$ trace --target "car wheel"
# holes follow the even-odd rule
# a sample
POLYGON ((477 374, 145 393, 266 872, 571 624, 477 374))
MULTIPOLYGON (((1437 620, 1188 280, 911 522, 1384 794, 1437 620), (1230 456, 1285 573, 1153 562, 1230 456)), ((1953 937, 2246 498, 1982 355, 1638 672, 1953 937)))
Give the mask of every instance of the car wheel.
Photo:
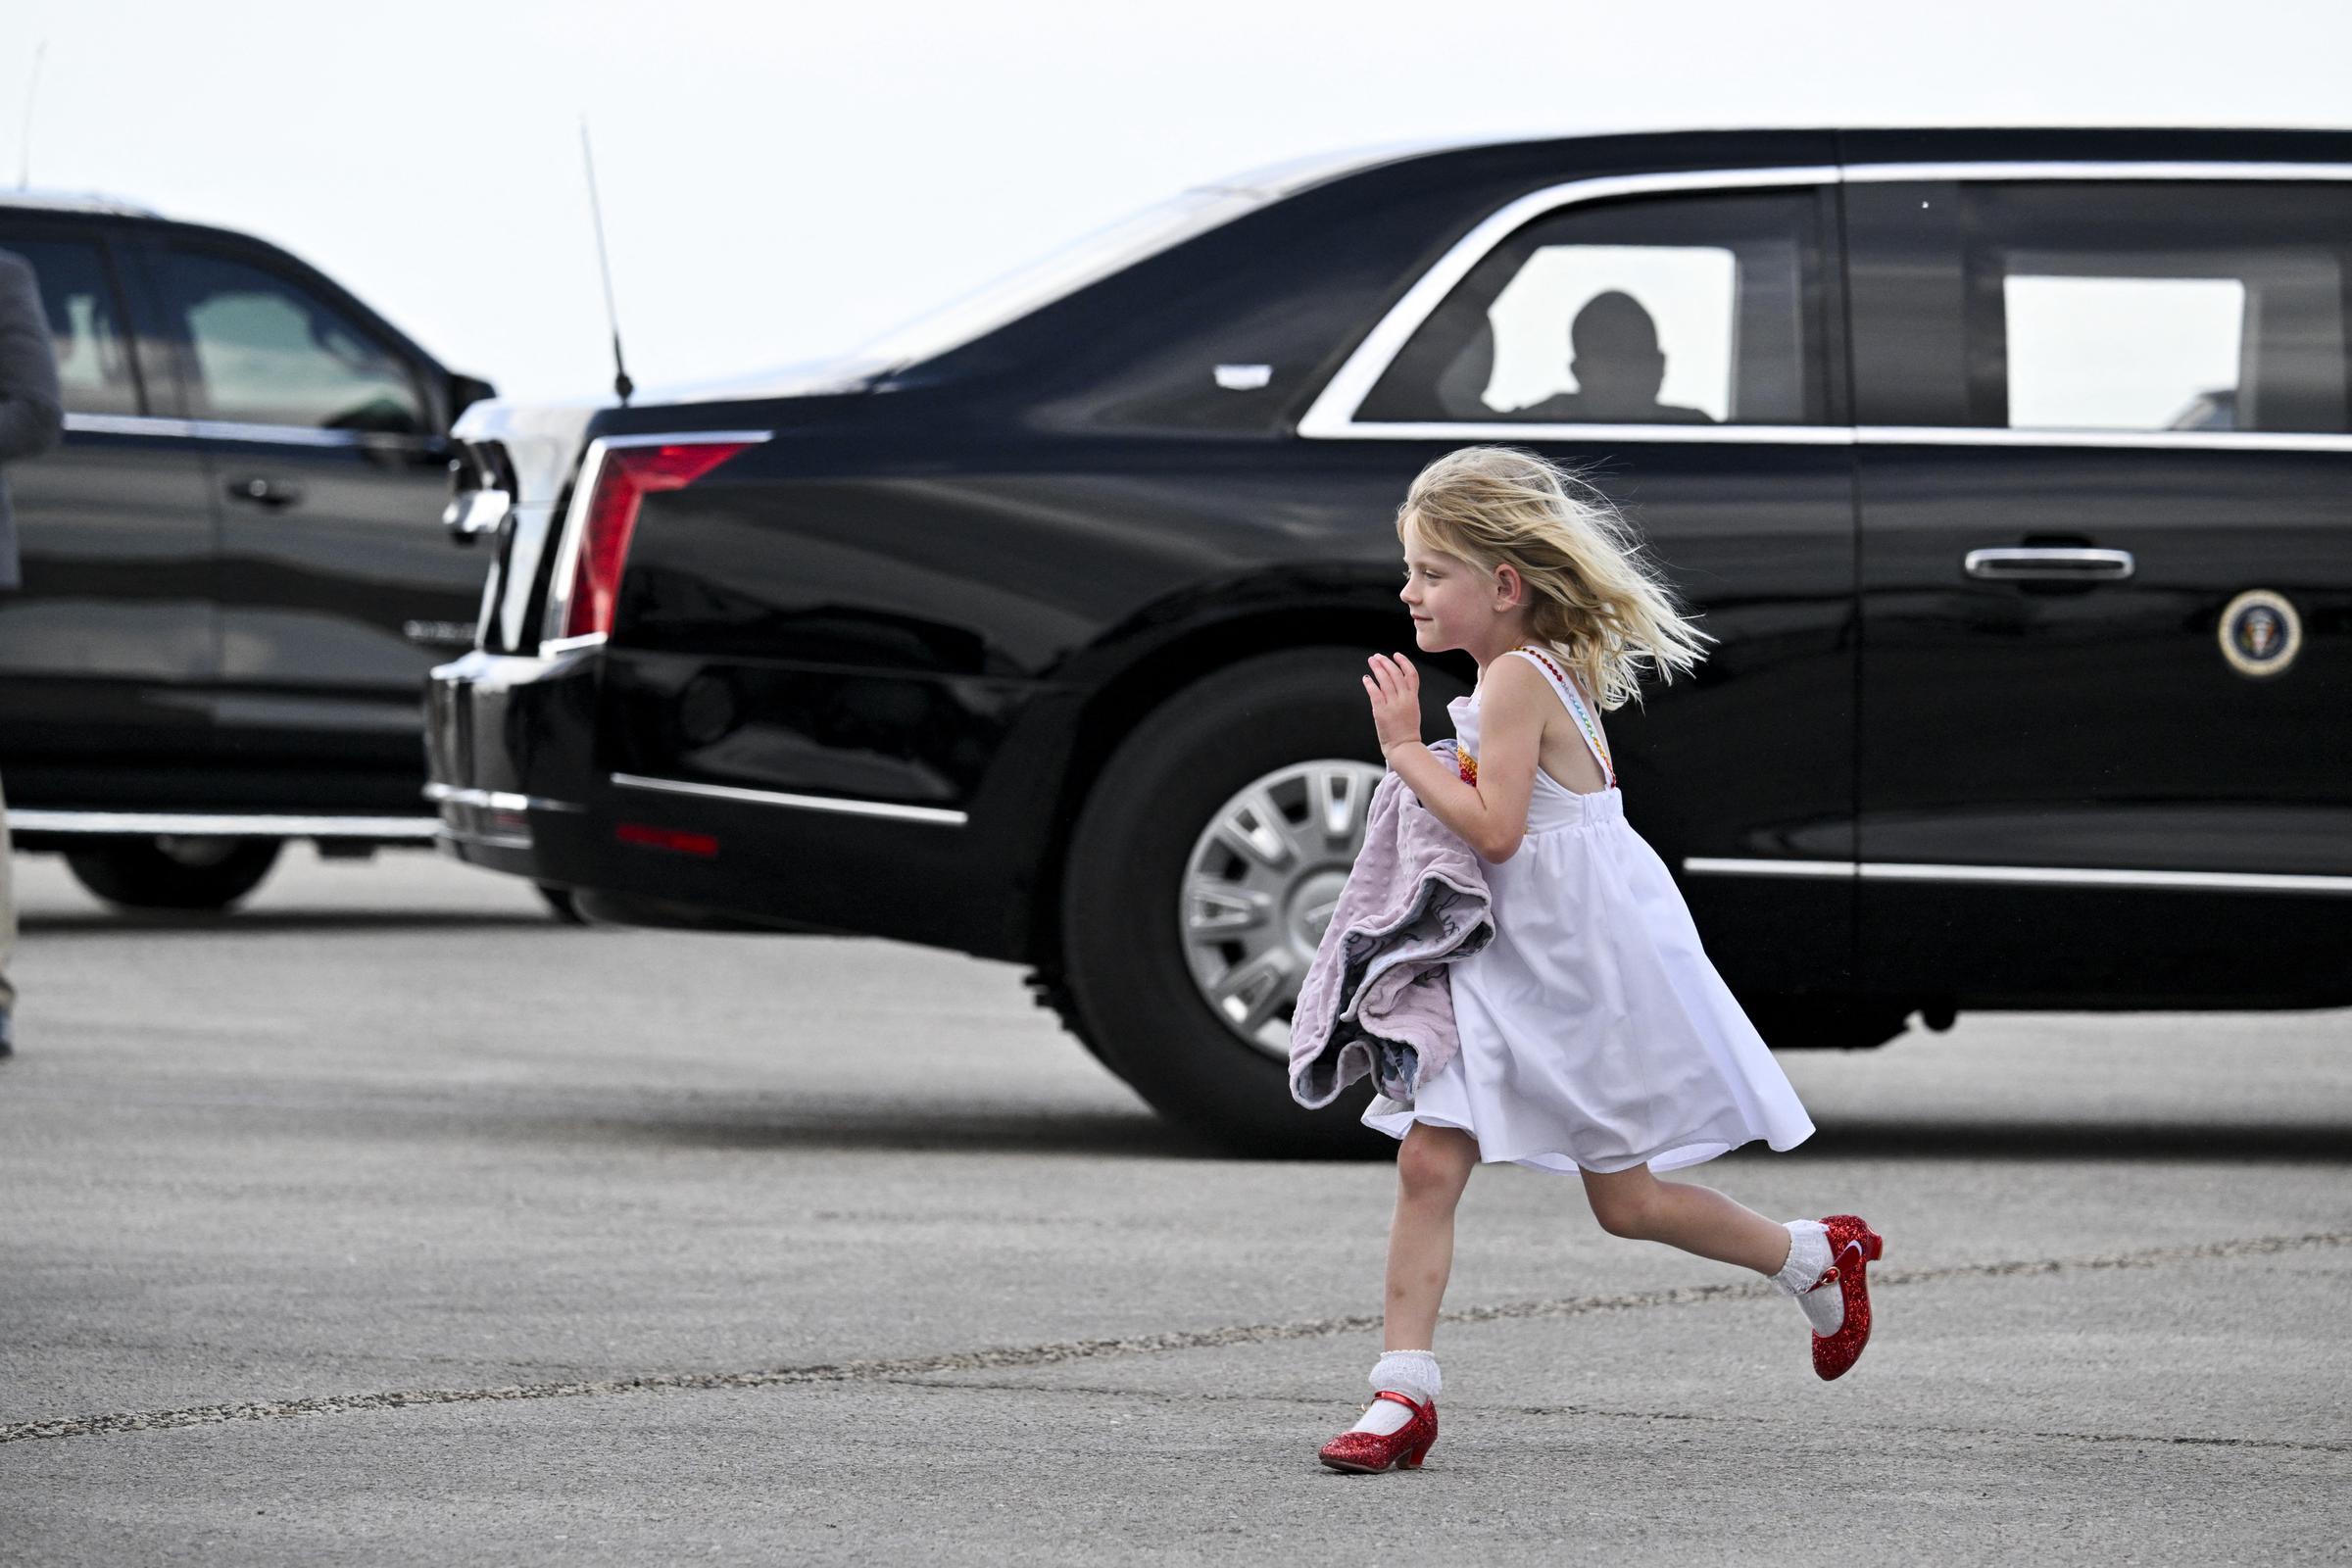
POLYGON ((1908 1004, 1865 999, 1740 996, 1740 1005, 1769 1047, 1776 1051, 1832 1049, 1852 1050, 1877 1048, 1905 1033, 1912 1009, 1908 1004))
POLYGON ((66 854, 72 874, 90 892, 109 903, 128 908, 197 910, 223 910, 250 893, 270 870, 283 846, 275 839, 160 836, 155 838, 112 840, 66 854))
MULTIPOLYGON (((1288 1041, 1296 997, 1360 845, 1370 797, 1384 770, 1359 680, 1363 655, 1328 646, 1259 657, 1221 670, 1161 706, 1110 759, 1083 806, 1065 858, 1057 1009, 1105 1063, 1162 1114, 1231 1153, 1319 1158, 1394 1153, 1395 1142, 1358 1121, 1373 1089, 1366 1080, 1321 1110, 1302 1108, 1289 1095, 1288 1041)), ((1445 704, 1462 688, 1434 668, 1423 672, 1424 735, 1449 733, 1445 704)))
POLYGON ((556 920, 561 923, 583 926, 589 923, 587 916, 580 910, 571 890, 558 885, 546 883, 533 883, 535 890, 556 920))

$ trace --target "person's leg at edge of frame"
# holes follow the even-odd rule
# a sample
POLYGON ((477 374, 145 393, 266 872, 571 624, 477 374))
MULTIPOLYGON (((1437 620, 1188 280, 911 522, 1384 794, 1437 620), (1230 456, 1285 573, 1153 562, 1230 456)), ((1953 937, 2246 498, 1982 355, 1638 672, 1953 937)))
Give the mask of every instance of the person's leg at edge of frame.
POLYGON ((11 874, 11 849, 4 793, 0 793, 0 1058, 13 1054, 13 1015, 16 995, 7 977, 8 967, 13 958, 17 933, 11 874))
MULTIPOLYGON (((1434 1333, 1452 1259, 1455 1211, 1480 1153, 1474 1137, 1460 1130, 1417 1123, 1408 1128, 1398 1150, 1396 1202, 1391 1228, 1384 1301, 1384 1353, 1369 1377, 1373 1390, 1393 1389, 1426 1404, 1440 1393, 1439 1367, 1434 1351, 1434 1333)), ((1352 1429, 1386 1436, 1414 1418, 1412 1410, 1393 1400, 1375 1399, 1352 1429)))

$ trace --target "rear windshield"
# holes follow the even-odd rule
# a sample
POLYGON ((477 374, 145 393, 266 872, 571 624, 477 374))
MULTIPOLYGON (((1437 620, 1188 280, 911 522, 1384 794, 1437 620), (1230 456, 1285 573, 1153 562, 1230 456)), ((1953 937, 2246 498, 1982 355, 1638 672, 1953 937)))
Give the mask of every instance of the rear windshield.
POLYGON ((1029 265, 933 310, 859 347, 852 357, 895 369, 942 355, 1103 278, 1229 221, 1264 203, 1265 194, 1223 186, 1191 189, 1074 239, 1029 265))

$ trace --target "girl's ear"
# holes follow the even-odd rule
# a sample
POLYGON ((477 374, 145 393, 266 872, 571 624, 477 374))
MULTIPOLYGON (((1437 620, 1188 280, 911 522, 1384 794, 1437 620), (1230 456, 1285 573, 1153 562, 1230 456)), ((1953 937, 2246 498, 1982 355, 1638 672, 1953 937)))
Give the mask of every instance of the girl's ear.
POLYGON ((1494 568, 1495 578, 1495 588, 1499 601, 1495 608, 1499 611, 1506 611, 1518 605, 1524 597, 1524 581, 1514 567, 1507 564, 1501 564, 1494 568))

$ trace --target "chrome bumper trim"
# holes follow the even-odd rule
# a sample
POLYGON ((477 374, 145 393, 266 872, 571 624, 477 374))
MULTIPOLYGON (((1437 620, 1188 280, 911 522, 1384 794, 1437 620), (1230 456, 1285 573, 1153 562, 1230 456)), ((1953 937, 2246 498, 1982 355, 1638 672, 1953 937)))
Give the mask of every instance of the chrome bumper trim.
POLYGON ((169 835, 220 837, 321 838, 432 841, 440 824, 432 817, 389 816, 332 816, 285 814, 80 811, 11 808, 6 814, 11 832, 103 835, 169 835))
POLYGON ((2050 867, 1994 866, 1913 862, 1868 862, 1690 857, 1683 859, 1684 870, 1696 874, 1818 877, 1856 877, 1875 880, 2087 887, 2117 887, 2207 891, 2244 891, 2352 896, 2352 875, 2050 867))
POLYGON ((496 810, 580 811, 583 808, 577 804, 520 794, 428 782, 423 788, 424 797, 432 802, 496 810))
POLYGON ((962 810, 856 800, 837 797, 823 797, 688 782, 614 772, 610 779, 614 785, 631 789, 854 815, 956 826, 965 826, 969 816, 962 810))

